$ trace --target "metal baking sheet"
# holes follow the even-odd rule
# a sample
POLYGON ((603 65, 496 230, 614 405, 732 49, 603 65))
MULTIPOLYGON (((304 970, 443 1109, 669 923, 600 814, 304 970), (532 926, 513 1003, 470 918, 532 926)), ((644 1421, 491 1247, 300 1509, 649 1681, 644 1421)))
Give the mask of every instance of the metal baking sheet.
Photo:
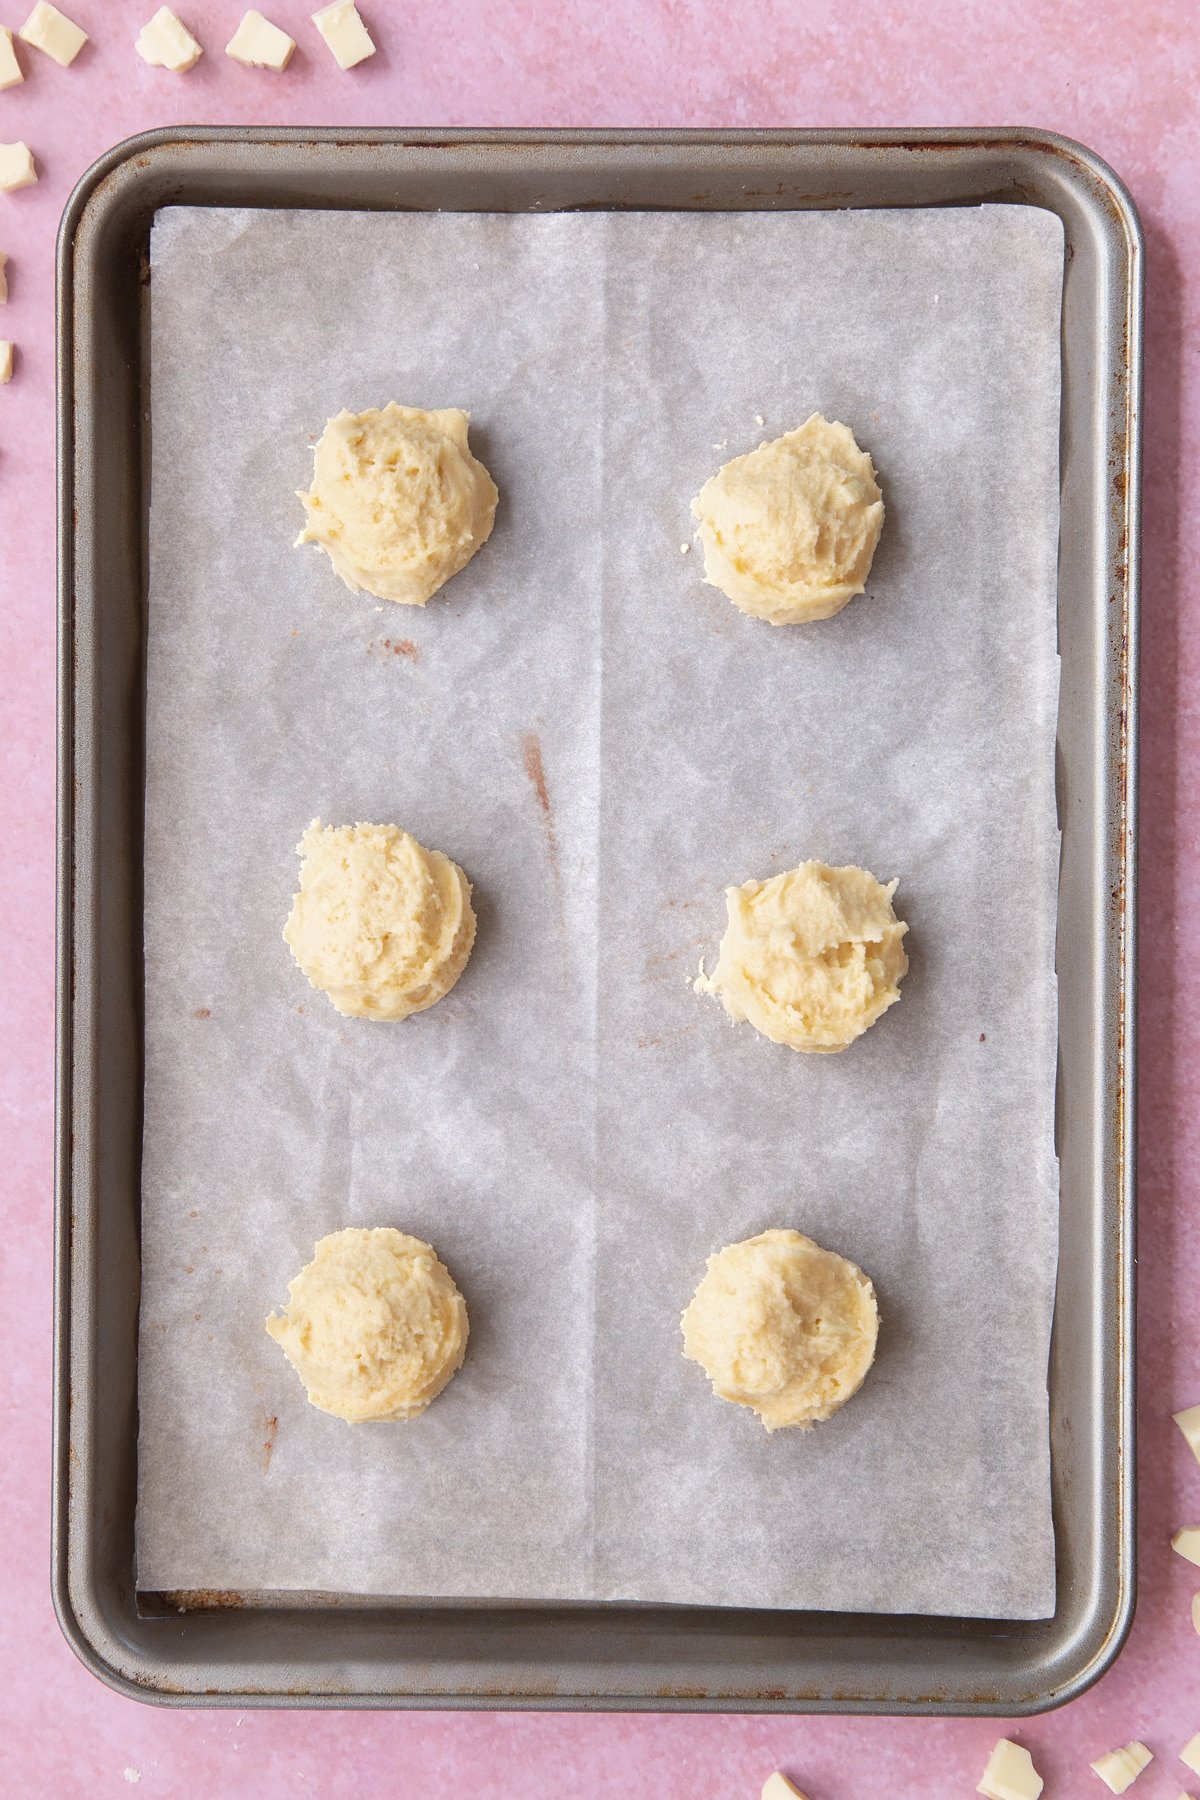
POLYGON ((59 1489, 56 1591, 67 1634, 98 1673, 146 1696, 330 1703, 1019 1711, 1055 1703, 1096 1677, 1119 1646, 1132 1602, 1130 1460, 1131 756, 1140 249, 1134 213, 1113 178, 1080 147, 1038 134, 972 134, 526 135, 282 134, 208 132, 143 138, 114 152, 82 183, 65 216, 60 252, 63 560, 61 1031, 59 1489), (1062 1254, 1050 1377, 1059 1591, 1055 1619, 1034 1624, 620 1605, 440 1604, 241 1594, 133 1595, 132 1554, 138 1164, 141 1092, 141 764, 144 717, 146 339, 139 297, 150 219, 163 203, 438 208, 475 211, 594 206, 733 209, 974 203, 1023 201, 1055 210, 1065 230, 1059 789, 1064 836, 1059 938, 1061 1017, 1058 1131, 1062 1170, 1062 1254))

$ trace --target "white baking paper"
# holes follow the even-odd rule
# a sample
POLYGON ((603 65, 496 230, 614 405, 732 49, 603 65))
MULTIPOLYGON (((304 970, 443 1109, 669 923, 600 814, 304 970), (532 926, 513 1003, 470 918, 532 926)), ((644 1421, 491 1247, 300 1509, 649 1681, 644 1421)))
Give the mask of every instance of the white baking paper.
POLYGON ((1048 212, 992 207, 910 212, 492 216, 168 209, 154 226, 146 870, 146 1066, 137 1564, 143 1589, 312 1589, 399 1595, 568 1597, 1021 1617, 1048 1615, 1055 1602, 1045 1375, 1055 1270, 1056 582, 1061 228, 1048 212), (425 611, 351 595, 316 548, 294 549, 313 440, 330 414, 393 400, 463 408, 502 497, 493 539, 425 611), (813 857, 897 876, 912 965, 900 1004, 843 1056, 808 1058, 767 1042, 688 985, 724 930, 723 887, 813 857), (282 941, 302 829, 314 818, 394 821, 459 860, 475 885, 479 938, 463 980, 436 1009, 400 1025, 345 1021, 304 982, 282 941), (743 616, 703 580, 687 504, 714 468, 817 411, 849 423, 879 468, 888 517, 867 593, 831 622, 780 630, 743 616), (883 1317, 877 1362, 859 1397, 821 1428, 768 1435, 750 1412, 717 1402, 682 1350, 678 1319, 714 1249, 771 1226, 794 1226, 857 1261, 876 1281, 883 1317), (262 1323, 322 1234, 347 1225, 394 1225, 433 1242, 468 1298, 472 1337, 464 1370, 419 1423, 351 1427, 314 1409, 262 1323))

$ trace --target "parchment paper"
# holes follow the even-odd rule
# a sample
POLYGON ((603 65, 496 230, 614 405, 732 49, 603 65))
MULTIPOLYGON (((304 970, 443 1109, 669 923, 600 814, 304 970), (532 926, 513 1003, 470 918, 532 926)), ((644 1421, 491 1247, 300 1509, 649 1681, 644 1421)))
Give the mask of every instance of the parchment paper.
POLYGON ((168 209, 154 227, 146 885, 146 1080, 137 1560, 142 1588, 294 1588, 419 1595, 586 1597, 1027 1617, 1053 1610, 1046 1373, 1056 1254, 1054 923, 1058 842, 1054 795, 1060 224, 1044 211, 997 208, 848 214, 445 216, 168 209), (351 596, 316 549, 293 550, 313 439, 331 413, 388 401, 469 409, 473 441, 503 496, 493 540, 424 612, 351 596), (912 964, 899 1006, 843 1056, 807 1058, 768 1043, 688 985, 724 929, 723 887, 810 856, 898 876, 912 964), (279 937, 296 883, 295 841, 312 817, 396 821, 461 862, 474 882, 480 935, 465 977, 442 1005, 398 1027, 343 1020, 305 984, 279 937), (717 465, 816 410, 849 423, 877 461, 889 513, 867 594, 828 624, 772 630, 703 585, 687 503, 717 465), (884 1320, 876 1367, 856 1400, 823 1428, 768 1436, 751 1413, 718 1402, 682 1352, 678 1320, 712 1250, 772 1225, 793 1225, 858 1261, 876 1280, 884 1320), (352 1427, 315 1411, 261 1323, 325 1231, 389 1223, 433 1241, 469 1300, 472 1339, 465 1369, 419 1423, 352 1427))

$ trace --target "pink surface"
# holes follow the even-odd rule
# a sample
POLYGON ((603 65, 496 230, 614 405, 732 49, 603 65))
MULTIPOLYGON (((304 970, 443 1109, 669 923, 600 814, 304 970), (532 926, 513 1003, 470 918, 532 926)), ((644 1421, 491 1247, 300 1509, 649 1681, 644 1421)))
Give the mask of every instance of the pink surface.
POLYGON ((1102 1751, 1141 1736, 1159 1757, 1137 1786, 1138 1800, 1169 1800, 1185 1785, 1177 1751, 1200 1726, 1200 1645, 1187 1616, 1200 1575, 1168 1550, 1171 1529, 1200 1519, 1200 1474, 1168 1415, 1200 1400, 1199 1239, 1196 1223, 1200 984, 1199 849, 1192 797, 1200 767, 1200 613, 1191 585, 1200 573, 1200 526, 1193 496, 1200 445, 1196 274, 1200 273, 1200 46, 1192 0, 890 0, 762 0, 447 0, 363 1, 381 54, 350 75, 337 71, 296 0, 275 0, 264 9, 301 44, 283 77, 241 69, 220 53, 242 11, 239 0, 181 6, 207 53, 189 76, 148 70, 131 45, 156 0, 74 0, 68 9, 95 39, 66 72, 29 50, 25 86, 0 94, 0 140, 27 139, 39 159, 41 186, 0 198, 0 247, 10 255, 11 295, 0 329, 18 343, 17 376, 0 394, 0 535, 7 575, 0 612, 3 697, 0 876, 9 941, 2 981, 0 1388, 5 1579, 0 1677, 0 1792, 57 1796, 141 1793, 158 1796, 296 1793, 326 1796, 459 1792, 549 1800, 578 1790, 649 1800, 748 1800, 777 1765, 819 1800, 971 1795, 998 1727, 990 1722, 633 1716, 369 1715, 157 1711, 116 1697, 82 1670, 61 1638, 49 1602, 54 660, 53 246, 58 217, 75 180, 101 151, 133 131, 171 122, 705 126, 1023 124, 1053 128, 1087 142, 1125 177, 1141 210, 1148 242, 1142 886, 1140 1611, 1129 1644, 1111 1674, 1074 1705, 1017 1727, 1055 1796, 1105 1793, 1086 1765, 1102 1751))

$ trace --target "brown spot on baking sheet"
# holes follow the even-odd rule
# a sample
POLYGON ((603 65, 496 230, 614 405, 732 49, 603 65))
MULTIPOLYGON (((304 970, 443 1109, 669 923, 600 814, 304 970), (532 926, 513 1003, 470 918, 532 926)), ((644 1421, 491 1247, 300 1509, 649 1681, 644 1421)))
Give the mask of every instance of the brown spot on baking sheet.
POLYGON ((264 1438, 263 1442, 261 1467, 264 1477, 268 1472, 278 1429, 278 1416, 267 1414, 264 1417, 264 1438))
POLYGON ((548 789, 540 740, 537 732, 527 731, 522 734, 521 743, 524 771, 534 791, 542 817, 547 850, 559 902, 560 920, 562 915, 561 873, 557 833, 553 809, 548 789))
POLYGON ((639 1036, 635 1041, 635 1048, 640 1049, 661 1048, 677 1043, 699 1029, 698 1023, 694 1023, 666 1031, 659 1035, 639 1036))
POLYGON ((382 639, 372 639, 367 646, 367 651, 385 661, 394 656, 402 657, 414 663, 419 663, 421 654, 420 648, 413 640, 405 639, 394 641, 386 637, 382 639))
POLYGON ((981 1032, 979 1037, 979 1041, 981 1044, 986 1042, 986 1034, 981 1032))
POLYGON ((670 949, 654 953, 645 958, 643 969, 643 979, 649 981, 662 979, 675 972, 672 966, 685 958, 694 963, 697 952, 706 950, 710 941, 708 935, 698 935, 685 944, 680 944, 670 949))
POLYGON ((193 1017, 199 1020, 207 1019, 212 1017, 211 1008, 205 1007, 201 1007, 194 1010, 193 1017))

